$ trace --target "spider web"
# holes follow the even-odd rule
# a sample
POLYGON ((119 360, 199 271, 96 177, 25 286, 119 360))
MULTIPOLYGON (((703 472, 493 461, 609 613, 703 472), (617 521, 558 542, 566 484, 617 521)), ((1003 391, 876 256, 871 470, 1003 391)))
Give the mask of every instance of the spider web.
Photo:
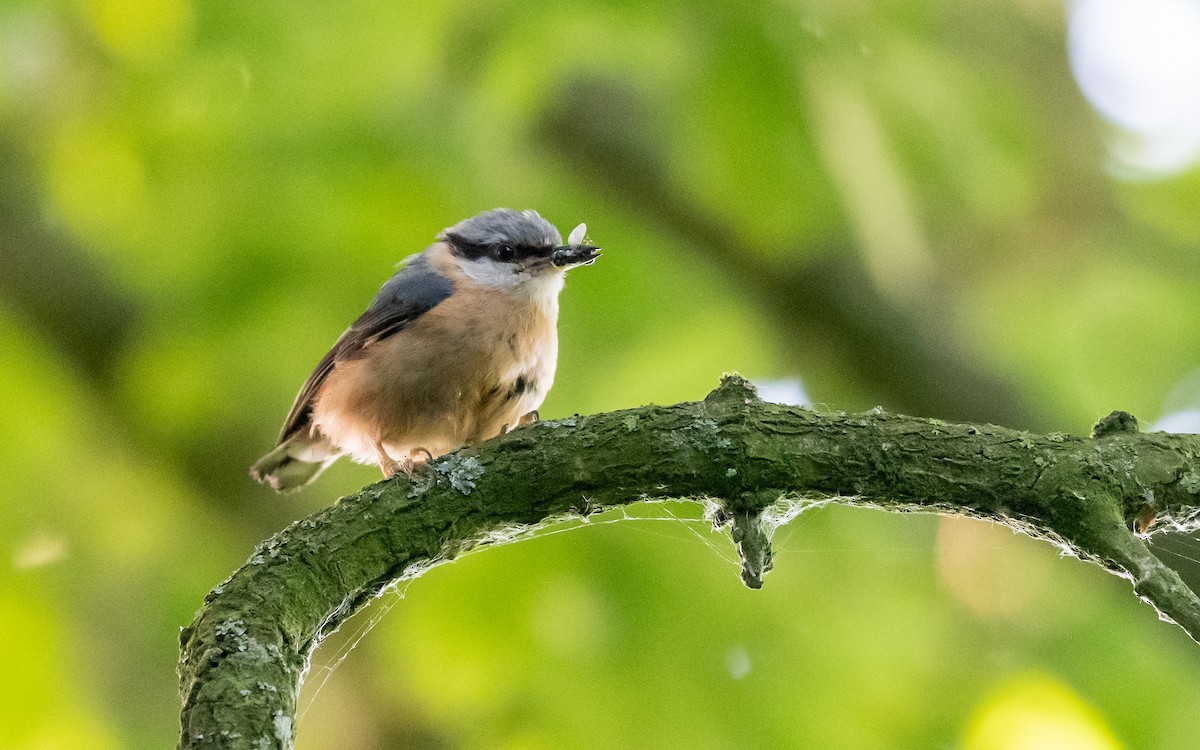
MULTIPOLYGON (((411 566, 397 579, 376 594, 376 600, 343 622, 338 628, 322 637, 323 641, 338 632, 341 642, 332 652, 326 653, 318 643, 312 652, 300 681, 301 688, 298 718, 302 719, 312 707, 329 679, 362 641, 407 594, 409 588, 416 579, 432 568, 455 561, 480 550, 522 540, 547 538, 580 529, 620 523, 631 532, 662 538, 681 540, 704 546, 728 565, 735 576, 742 566, 730 537, 730 526, 716 524, 722 506, 713 499, 701 498, 686 500, 648 500, 607 510, 588 516, 568 516, 532 526, 510 525, 491 531, 478 546, 453 559, 433 559, 411 566)), ((805 511, 824 506, 837 498, 806 499, 792 496, 782 496, 762 513, 760 525, 769 538, 780 528, 788 524, 805 511)))

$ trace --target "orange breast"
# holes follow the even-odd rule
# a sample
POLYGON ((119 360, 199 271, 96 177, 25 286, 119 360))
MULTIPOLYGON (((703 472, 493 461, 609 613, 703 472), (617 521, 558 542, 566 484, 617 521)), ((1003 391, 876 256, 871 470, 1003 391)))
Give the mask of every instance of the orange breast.
POLYGON ((314 410, 314 423, 329 440, 364 464, 376 462, 375 442, 382 442, 392 458, 401 459, 420 446, 436 455, 495 436, 506 424, 512 426, 524 414, 539 407, 553 381, 557 352, 556 319, 558 305, 526 304, 520 297, 484 287, 464 295, 460 290, 400 332, 363 350, 361 357, 338 363, 322 388, 314 410))

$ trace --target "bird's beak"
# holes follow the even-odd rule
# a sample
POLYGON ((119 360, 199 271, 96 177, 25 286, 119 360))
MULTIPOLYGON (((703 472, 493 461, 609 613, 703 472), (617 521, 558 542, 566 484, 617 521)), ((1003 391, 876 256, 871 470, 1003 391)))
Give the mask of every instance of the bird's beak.
POLYGON ((600 253, 600 249, 587 243, 587 224, 581 223, 572 230, 566 244, 555 249, 551 256, 551 263, 556 267, 564 269, 580 265, 591 265, 600 253))
POLYGON ((551 262, 555 267, 568 268, 580 265, 591 265, 601 252, 600 248, 584 244, 570 244, 557 247, 551 255, 551 262))

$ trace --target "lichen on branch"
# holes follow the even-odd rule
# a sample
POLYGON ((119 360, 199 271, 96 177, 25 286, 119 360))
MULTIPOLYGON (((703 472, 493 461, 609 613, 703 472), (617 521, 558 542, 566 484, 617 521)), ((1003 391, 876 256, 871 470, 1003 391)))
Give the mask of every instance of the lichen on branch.
POLYGON ((649 499, 695 499, 719 504, 713 522, 732 526, 747 586, 758 587, 773 561, 763 512, 776 513, 781 497, 990 519, 1044 540, 1132 581, 1136 594, 1200 642, 1200 599, 1146 547, 1144 537, 1162 528, 1192 527, 1200 510, 1200 436, 1137 432, 1134 418, 1117 411, 1098 424, 1093 436, 1035 435, 988 425, 955 424, 872 411, 861 415, 828 414, 760 401, 748 381, 730 375, 703 401, 633 409, 540 423, 441 458, 409 480, 400 473, 293 524, 262 544, 241 568, 208 595, 194 622, 181 632, 181 748, 242 748, 260 750, 293 747, 297 692, 311 653, 323 637, 388 586, 479 546, 511 539, 515 530, 649 499))

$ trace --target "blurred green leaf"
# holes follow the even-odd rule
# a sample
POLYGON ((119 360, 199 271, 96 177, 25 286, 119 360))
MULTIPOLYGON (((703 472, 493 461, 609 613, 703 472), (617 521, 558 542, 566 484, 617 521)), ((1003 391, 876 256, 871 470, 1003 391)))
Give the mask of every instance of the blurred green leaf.
MULTIPOLYGON (((1120 407, 1152 422, 1198 365, 1197 169, 1128 183, 1106 173, 1105 131, 1071 80, 1061 7, 1043 3, 576 3, 191 3, 184 0, 19 1, 0 5, 0 136, 6 156, 1 174, 0 418, 9 436, 0 458, 0 745, 7 747, 166 747, 175 733, 175 636, 202 598, 268 534, 377 476, 374 468, 340 466, 300 496, 281 500, 248 479, 247 465, 270 447, 293 396, 315 363, 401 261, 459 219, 498 205, 538 209, 565 231, 583 220, 606 253, 594 267, 573 272, 563 298, 558 381, 543 410, 545 417, 702 397, 727 369, 759 378, 801 378, 820 409, 908 401, 1003 413, 998 387, 951 398, 959 384, 909 376, 966 361, 1014 388, 1049 428, 1085 432, 1099 415, 1120 407), (866 330, 906 336, 907 357, 866 351, 867 379, 837 356, 866 330), (817 326, 782 319, 776 305, 817 288, 840 305, 817 326)), ((711 533, 689 505, 644 508, 653 519, 602 523, 469 557, 387 597, 318 653, 306 691, 323 684, 300 724, 300 747, 995 747, 1073 741, 1097 747, 1191 748, 1200 736, 1181 716, 1194 709, 1200 651, 1131 596, 1127 584, 1002 531, 838 508, 811 512, 777 534, 778 564, 761 593, 740 588, 727 539, 711 533)), ((1200 553, 1192 539, 1170 543, 1182 566, 1200 553)))

